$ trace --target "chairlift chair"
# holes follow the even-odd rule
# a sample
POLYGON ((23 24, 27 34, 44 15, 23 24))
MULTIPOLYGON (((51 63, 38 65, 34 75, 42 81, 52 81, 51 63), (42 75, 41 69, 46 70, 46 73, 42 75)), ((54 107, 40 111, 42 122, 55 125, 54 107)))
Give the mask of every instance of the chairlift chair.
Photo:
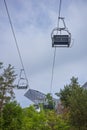
POLYGON ((25 70, 21 69, 20 74, 20 76, 18 82, 17 88, 20 89, 27 89, 28 87, 28 81, 25 76, 24 74, 23 76, 23 71, 25 70))
POLYGON ((59 27, 53 29, 51 35, 52 43, 52 47, 70 47, 71 39, 71 34, 66 27, 64 20, 64 18, 60 17, 58 18, 61 19, 63 23, 64 27, 63 28, 59 27))
POLYGON ((22 79, 19 79, 17 87, 19 89, 27 89, 28 87, 28 85, 26 79, 20 78, 22 79))

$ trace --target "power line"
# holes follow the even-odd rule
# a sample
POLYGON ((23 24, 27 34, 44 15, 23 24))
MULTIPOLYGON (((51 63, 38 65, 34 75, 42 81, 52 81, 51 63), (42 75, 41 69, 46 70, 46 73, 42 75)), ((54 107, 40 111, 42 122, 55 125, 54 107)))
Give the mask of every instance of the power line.
POLYGON ((9 21, 12 32, 16 46, 18 53, 21 65, 25 75, 26 80, 28 83, 28 81, 25 70, 23 62, 20 51, 18 44, 18 43, 15 33, 11 19, 11 17, 9 13, 8 7, 6 1, 7 0, 4 0, 4 3, 6 10, 9 21))
MULTIPOLYGON (((53 59, 52 72, 51 81, 50 92, 51 94, 53 82, 54 72, 55 63, 56 51, 56 46, 54 49, 54 55, 53 59)), ((62 0, 60 0, 59 5, 58 18, 57 24, 57 28, 59 28, 59 21, 60 17, 61 9, 62 0)))

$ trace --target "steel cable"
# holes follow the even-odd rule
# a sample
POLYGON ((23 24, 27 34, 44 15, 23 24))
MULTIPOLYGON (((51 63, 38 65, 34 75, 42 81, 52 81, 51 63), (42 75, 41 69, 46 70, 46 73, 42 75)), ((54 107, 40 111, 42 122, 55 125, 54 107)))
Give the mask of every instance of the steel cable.
POLYGON ((28 81, 25 70, 23 62, 20 51, 18 44, 18 43, 15 33, 11 19, 11 17, 9 13, 8 7, 6 1, 7 0, 4 0, 4 3, 6 10, 9 21, 12 32, 16 46, 18 53, 21 65, 24 72, 25 78, 28 84, 28 81))
MULTIPOLYGON (((55 46, 54 51, 53 61, 52 68, 52 72, 51 81, 50 92, 51 94, 53 83, 54 72, 55 62, 56 52, 56 48, 55 46)), ((59 5, 58 18, 57 24, 57 28, 59 28, 59 21, 61 12, 61 8, 62 0, 60 0, 59 5)))

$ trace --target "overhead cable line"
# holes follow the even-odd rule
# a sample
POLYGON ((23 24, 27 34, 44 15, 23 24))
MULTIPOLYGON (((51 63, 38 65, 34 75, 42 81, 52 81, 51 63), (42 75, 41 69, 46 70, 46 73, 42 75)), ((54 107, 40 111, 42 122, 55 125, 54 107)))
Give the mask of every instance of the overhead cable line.
POLYGON ((9 13, 8 7, 6 1, 7 0, 4 0, 4 3, 6 10, 9 21, 12 32, 16 46, 18 53, 20 61, 22 68, 21 70, 25 71, 24 72, 25 78, 28 84, 28 81, 25 70, 22 58, 18 44, 18 43, 15 33, 12 22, 11 17, 9 13))
MULTIPOLYGON (((53 61, 52 68, 52 72, 51 81, 50 92, 51 94, 53 82, 54 72, 55 62, 56 52, 56 48, 55 46, 54 51, 53 61)), ((58 18, 57 24, 57 28, 59 28, 59 23, 61 11, 62 0, 60 0, 59 5, 58 18)))
POLYGON ((61 14, 61 10, 62 0, 60 0, 59 7, 58 17, 57 28, 59 28, 59 22, 61 14))
POLYGON ((51 81, 50 92, 51 94, 53 82, 54 70, 55 62, 56 52, 56 48, 55 46, 54 53, 53 59, 52 70, 51 81))

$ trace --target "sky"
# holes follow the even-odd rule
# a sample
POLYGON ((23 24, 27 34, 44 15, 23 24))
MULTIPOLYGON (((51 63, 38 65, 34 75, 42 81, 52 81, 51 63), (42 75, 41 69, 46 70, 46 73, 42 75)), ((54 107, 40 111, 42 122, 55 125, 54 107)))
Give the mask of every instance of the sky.
MULTIPOLYGON (((70 48, 56 48, 56 53, 54 71, 52 90, 51 87, 52 65, 53 63, 54 48, 52 48, 51 33, 53 29, 57 26, 58 19, 59 1, 60 0, 6 0, 9 12, 13 26, 16 37, 21 55, 29 84, 29 88, 26 90, 20 90, 14 89, 17 101, 19 102, 22 107, 25 107, 32 103, 30 100, 25 97, 24 98, 24 94, 30 87, 30 89, 34 89, 44 93, 49 93, 51 88, 51 92, 53 95, 57 92, 64 88, 64 85, 69 84, 72 77, 72 76, 77 77, 78 77, 78 81, 80 85, 83 85, 86 81, 87 83, 87 59, 87 5, 87 1, 85 0, 62 0, 61 12, 61 16, 65 18, 65 22, 72 36, 72 47, 70 48)), ((0 0, 0 62, 4 62, 4 66, 8 66, 8 64, 11 64, 15 69, 15 73, 17 74, 16 83, 18 82, 19 75, 20 73, 21 65, 19 57, 13 36, 7 15, 4 3, 4 0, 0 0)))

